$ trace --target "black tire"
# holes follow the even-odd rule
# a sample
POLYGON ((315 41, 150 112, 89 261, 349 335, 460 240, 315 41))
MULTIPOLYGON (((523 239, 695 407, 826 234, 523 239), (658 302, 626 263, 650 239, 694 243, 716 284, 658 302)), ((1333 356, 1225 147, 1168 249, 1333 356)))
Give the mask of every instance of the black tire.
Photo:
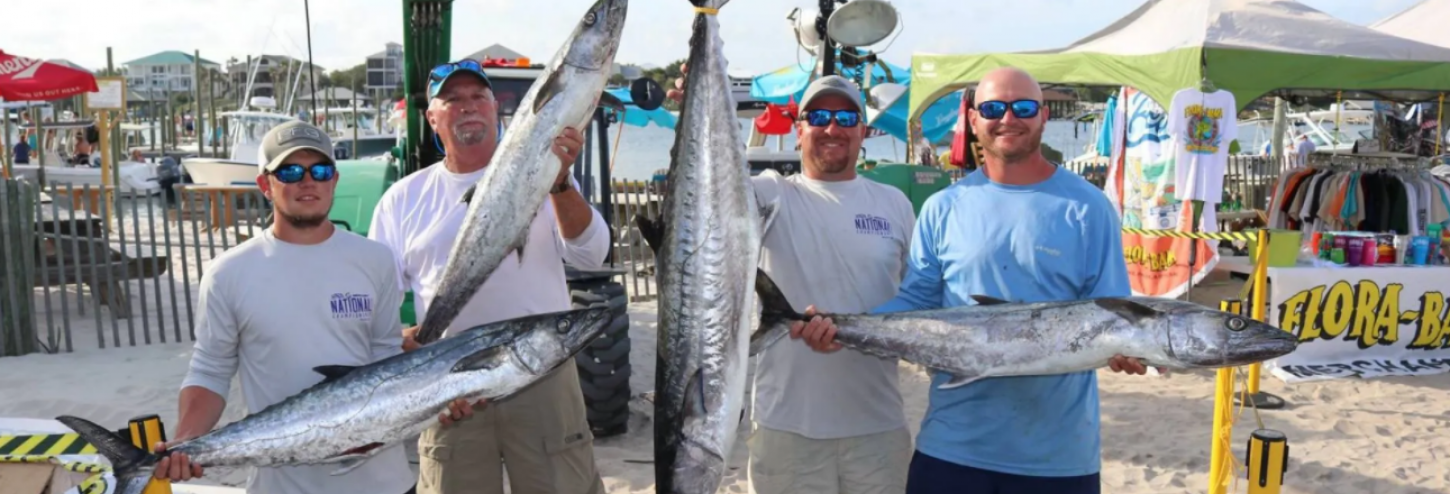
POLYGON ((628 429, 631 367, 629 361, 630 346, 627 296, 623 285, 607 277, 579 277, 569 282, 573 308, 605 306, 610 309, 613 318, 600 336, 576 355, 575 360, 590 427, 596 439, 625 433, 628 429))

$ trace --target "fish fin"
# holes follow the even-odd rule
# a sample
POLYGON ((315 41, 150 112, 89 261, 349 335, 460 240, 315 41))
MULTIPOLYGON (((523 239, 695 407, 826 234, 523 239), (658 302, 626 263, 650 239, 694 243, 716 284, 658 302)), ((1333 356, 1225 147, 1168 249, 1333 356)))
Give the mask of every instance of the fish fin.
POLYGON ((476 184, 471 186, 462 194, 461 203, 466 204, 471 204, 471 200, 476 191, 476 184))
POLYGON ((362 456, 345 459, 338 462, 339 467, 329 472, 329 475, 334 476, 344 475, 358 468, 370 460, 371 456, 362 456))
POLYGON ((1004 304, 1010 303, 1008 301, 984 295, 971 295, 971 298, 978 303, 976 304, 986 306, 1004 304))
POLYGON ((498 365, 497 357, 501 355, 505 350, 506 346, 500 345, 480 350, 462 358, 452 367, 451 372, 460 372, 492 369, 498 365))
POLYGON ((313 368, 314 371, 324 376, 322 383, 330 382, 341 378, 357 368, 357 366, 339 365, 327 365, 325 366, 318 366, 313 368))
POLYGON ((520 244, 520 245, 514 248, 513 250, 521 266, 523 263, 524 249, 524 245, 520 244))
POLYGON ((690 378, 686 385, 684 397, 682 404, 682 417, 697 417, 706 415, 708 411, 707 402, 704 392, 703 379, 703 370, 697 370, 690 378))
POLYGON ((55 419, 75 432, 85 441, 95 447, 96 451, 110 462, 118 480, 140 468, 159 462, 159 457, 134 446, 128 438, 124 438, 116 433, 90 421, 78 417, 63 415, 55 419))
POLYGON ((760 237, 763 239, 765 235, 770 229, 773 224, 775 218, 780 209, 780 200, 777 198, 769 203, 758 206, 759 212, 761 217, 760 232, 760 237))
POLYGON ((757 330, 750 337, 750 355, 754 355, 768 347, 788 334, 788 326, 783 322, 798 320, 804 321, 808 319, 802 314, 794 310, 787 298, 770 277, 761 269, 757 267, 756 280, 756 292, 762 302, 761 317, 757 330))
POLYGON ((1122 298, 1100 298, 1093 300, 1095 304, 1102 308, 1112 312, 1138 325, 1144 319, 1160 316, 1162 312, 1142 304, 1122 298))
POLYGON ((982 376, 973 376, 951 375, 951 380, 937 387, 940 390, 954 389, 982 379, 982 376))
POLYGON ((539 92, 535 96, 532 107, 533 112, 537 114, 561 89, 559 80, 560 70, 554 70, 549 77, 540 88, 539 92))
POLYGON ((646 243, 655 255, 657 255, 662 244, 664 231, 662 226, 658 220, 648 218, 643 215, 635 215, 634 221, 641 235, 646 243))

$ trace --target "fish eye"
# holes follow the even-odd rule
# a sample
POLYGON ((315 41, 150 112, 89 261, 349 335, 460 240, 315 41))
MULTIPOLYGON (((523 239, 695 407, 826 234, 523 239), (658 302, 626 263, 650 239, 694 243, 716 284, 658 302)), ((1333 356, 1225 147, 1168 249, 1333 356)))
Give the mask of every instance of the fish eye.
POLYGON ((1226 324, 1230 330, 1235 331, 1240 331, 1244 329, 1246 325, 1245 321, 1242 318, 1234 317, 1227 320, 1226 324))
POLYGON ((592 11, 586 13, 585 17, 583 19, 583 23, 587 26, 591 26, 595 24, 597 20, 597 14, 592 11))
POLYGON ((560 319, 557 324, 556 327, 557 332, 562 334, 568 332, 571 326, 570 320, 566 319, 560 319))

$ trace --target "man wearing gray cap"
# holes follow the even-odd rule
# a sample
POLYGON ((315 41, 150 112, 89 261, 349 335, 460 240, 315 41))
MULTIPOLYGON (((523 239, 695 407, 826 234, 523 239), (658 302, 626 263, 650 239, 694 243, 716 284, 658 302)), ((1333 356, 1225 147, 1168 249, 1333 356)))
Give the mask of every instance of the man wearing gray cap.
MULTIPOLYGON (((901 190, 856 175, 856 163, 867 132, 859 87, 841 76, 826 76, 813 81, 802 96, 797 127, 803 173, 786 177, 768 169, 752 179, 759 203, 781 202, 777 218, 764 237, 760 265, 792 302, 818 301, 816 309, 829 313, 864 313, 894 297, 904 274, 914 220, 913 208, 901 190)), ((758 354, 754 388, 754 430, 749 440, 749 479, 757 494, 903 493, 912 446, 898 387, 896 360, 879 358, 847 349, 829 354, 814 352, 800 339, 782 339, 758 354)))
MULTIPOLYGON (((202 275, 193 356, 179 396, 179 417, 172 444, 204 434, 216 426, 224 410, 233 376, 240 372, 242 392, 248 414, 258 412, 323 380, 312 368, 335 365, 361 366, 401 353, 399 310, 402 300, 396 265, 386 246, 335 226, 328 219, 338 175, 331 153, 332 144, 326 133, 307 123, 293 121, 276 126, 265 135, 259 148, 258 187, 272 204, 275 220, 272 226, 214 259, 202 275)), ((406 493, 416 481, 401 447, 385 450, 346 474, 332 475, 337 465, 324 465, 257 468, 248 480, 247 491, 283 494, 406 493)), ((203 470, 181 453, 161 460, 153 475, 178 482, 203 475, 203 470)), ((472 412, 461 399, 439 418, 446 423, 469 416, 472 412)))

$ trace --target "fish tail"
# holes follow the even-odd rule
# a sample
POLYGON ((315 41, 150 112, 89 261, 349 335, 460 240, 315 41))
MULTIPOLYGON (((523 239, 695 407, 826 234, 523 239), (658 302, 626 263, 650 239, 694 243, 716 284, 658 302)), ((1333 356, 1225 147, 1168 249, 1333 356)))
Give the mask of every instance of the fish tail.
POLYGON ((783 293, 771 278, 762 270, 757 267, 756 282, 756 292, 762 304, 761 317, 758 328, 751 338, 751 356, 757 353, 788 334, 789 328, 788 323, 794 321, 805 321, 809 319, 795 310, 783 293))
MULTIPOLYGON (((84 440, 92 446, 111 463, 114 475, 119 483, 123 486, 136 482, 149 482, 149 467, 158 462, 160 457, 136 447, 127 439, 123 438, 116 433, 90 421, 75 416, 61 416, 56 419, 77 433, 84 440)), ((119 488, 116 492, 126 492, 119 488)))

